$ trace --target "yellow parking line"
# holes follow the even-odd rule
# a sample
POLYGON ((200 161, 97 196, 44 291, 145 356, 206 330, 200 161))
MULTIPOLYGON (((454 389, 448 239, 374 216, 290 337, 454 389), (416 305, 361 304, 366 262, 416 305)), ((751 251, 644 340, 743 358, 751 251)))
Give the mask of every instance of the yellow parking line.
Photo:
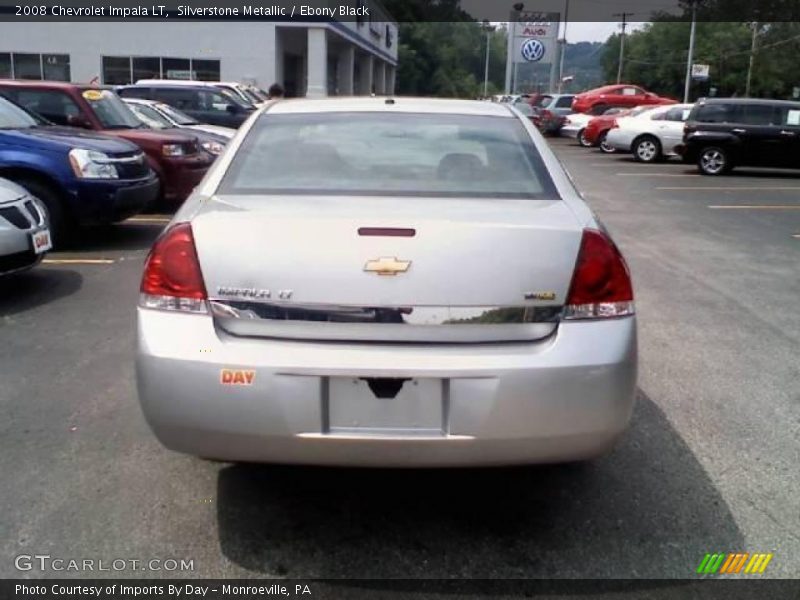
POLYGON ((42 262, 45 264, 113 264, 115 261, 112 259, 44 259, 42 262))
POLYGON ((131 217, 123 222, 130 223, 167 223, 172 219, 168 217, 131 217))
POLYGON ((774 191, 800 191, 800 187, 796 186, 792 187, 711 187, 705 186, 689 187, 684 186, 680 187, 658 187, 655 189, 662 191, 751 191, 765 192, 774 191))
POLYGON ((735 210, 739 209, 754 210, 800 210, 800 204, 795 205, 709 205, 708 208, 713 209, 718 209, 735 210))

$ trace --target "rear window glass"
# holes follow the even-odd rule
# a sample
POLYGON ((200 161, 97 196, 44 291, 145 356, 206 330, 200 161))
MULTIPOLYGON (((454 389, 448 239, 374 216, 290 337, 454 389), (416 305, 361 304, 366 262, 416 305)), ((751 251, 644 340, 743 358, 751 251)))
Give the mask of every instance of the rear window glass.
POLYGON ((569 108, 572 106, 574 98, 573 96, 566 96, 558 99, 555 106, 557 108, 569 108))
POLYGON ((402 113, 337 113, 272 115, 265 112, 254 125, 236 154, 220 186, 219 192, 231 194, 282 194, 393 195, 447 197, 482 197, 520 199, 557 198, 557 194, 540 156, 526 129, 518 119, 499 117, 402 113))

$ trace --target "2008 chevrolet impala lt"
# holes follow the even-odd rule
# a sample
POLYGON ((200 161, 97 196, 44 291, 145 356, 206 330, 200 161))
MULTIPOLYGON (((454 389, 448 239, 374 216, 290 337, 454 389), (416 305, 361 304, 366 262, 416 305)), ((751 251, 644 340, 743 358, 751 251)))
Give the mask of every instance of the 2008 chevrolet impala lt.
POLYGON ((506 105, 469 101, 374 97, 283 101, 269 105, 250 118, 156 242, 146 262, 138 309, 137 383, 144 415, 161 443, 174 450, 220 460, 367 466, 470 466, 570 461, 593 458, 609 450, 629 423, 635 396, 637 362, 636 331, 632 286, 624 258, 574 188, 572 182, 530 121, 506 105))

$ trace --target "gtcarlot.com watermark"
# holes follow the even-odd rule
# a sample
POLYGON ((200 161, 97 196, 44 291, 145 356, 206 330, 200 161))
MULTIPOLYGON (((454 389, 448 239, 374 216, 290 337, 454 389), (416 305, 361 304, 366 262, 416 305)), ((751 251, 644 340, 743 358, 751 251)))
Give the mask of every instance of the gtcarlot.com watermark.
POLYGON ((48 554, 20 554, 15 557, 14 562, 15 568, 19 571, 64 572, 109 572, 132 571, 149 571, 156 572, 167 571, 171 572, 194 571, 194 559, 157 558, 147 559, 121 558, 106 559, 86 558, 72 558, 54 557, 48 554))

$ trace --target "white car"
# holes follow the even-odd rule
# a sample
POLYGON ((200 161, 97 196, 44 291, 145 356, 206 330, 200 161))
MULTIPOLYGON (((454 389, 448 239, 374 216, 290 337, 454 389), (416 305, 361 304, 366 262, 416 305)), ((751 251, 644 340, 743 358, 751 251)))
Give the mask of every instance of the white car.
POLYGON ((233 138, 237 130, 229 127, 201 123, 183 112, 165 103, 151 100, 136 98, 123 98, 124 102, 131 107, 135 114, 141 119, 146 119, 146 122, 165 123, 174 128, 184 128, 220 137, 227 141, 233 138))
POLYGON ((560 136, 576 139, 583 145, 582 136, 585 128, 594 116, 583 113, 574 113, 566 117, 566 121, 560 132, 560 136))
POLYGON ((675 148, 682 142, 683 136, 684 124, 693 106, 692 104, 678 104, 654 108, 634 117, 623 117, 617 120, 617 126, 610 130, 606 138, 606 144, 618 151, 632 153, 635 159, 641 162, 650 163, 659 161, 667 157, 676 156, 675 148))
POLYGON ((606 453, 628 426, 636 395, 637 347, 633 289, 625 261, 533 124, 511 106, 473 101, 407 98, 339 98, 272 103, 248 121, 156 242, 146 262, 138 310, 137 388, 144 414, 157 437, 170 449, 219 460, 382 467, 507 465, 582 460, 606 453))

